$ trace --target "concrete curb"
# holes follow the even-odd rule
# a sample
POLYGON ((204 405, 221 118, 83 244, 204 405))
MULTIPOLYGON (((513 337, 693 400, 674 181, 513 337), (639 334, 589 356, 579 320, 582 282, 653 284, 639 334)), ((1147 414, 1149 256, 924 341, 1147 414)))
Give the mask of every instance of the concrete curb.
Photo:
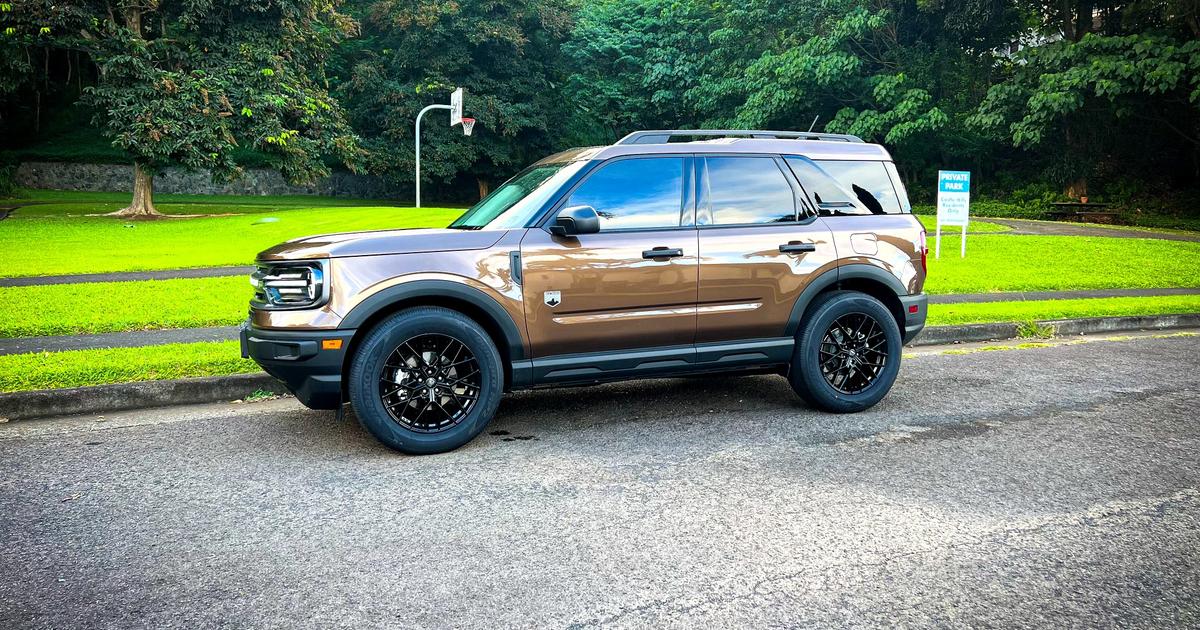
MULTIPOLYGON (((123 410, 189 404, 209 403, 241 399, 259 389, 279 393, 286 391, 282 383, 264 373, 240 375, 140 382, 62 389, 0 394, 0 417, 15 420, 86 413, 95 414, 123 410)), ((1039 324, 1054 326, 1058 336, 1142 330, 1164 330, 1182 328, 1200 328, 1200 313, 1172 315, 1117 317, 1038 321, 1039 324)), ((927 328, 909 347, 1011 339, 1017 337, 1017 324, 1011 323, 939 326, 927 328)))
POLYGON ((264 373, 124 383, 63 389, 30 391, 0 394, 0 417, 15 420, 88 413, 99 413, 152 407, 219 402, 241 399, 260 389, 280 394, 286 391, 282 383, 264 373))
MULTIPOLYGON (((1038 320, 1038 325, 1053 326, 1057 336, 1144 330, 1161 330, 1200 327, 1200 313, 1148 316, 1132 316, 1050 320, 1038 320)), ((1011 339, 1018 337, 1018 323, 993 323, 952 326, 938 326, 928 327, 908 346, 912 347, 1011 339)))

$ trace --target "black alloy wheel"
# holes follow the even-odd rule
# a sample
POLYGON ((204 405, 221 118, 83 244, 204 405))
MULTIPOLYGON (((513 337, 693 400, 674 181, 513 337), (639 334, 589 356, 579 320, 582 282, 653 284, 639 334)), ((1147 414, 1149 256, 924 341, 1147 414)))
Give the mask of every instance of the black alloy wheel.
POLYGON ((466 418, 479 399, 482 377, 478 361, 466 345, 454 337, 437 333, 419 335, 406 340, 393 350, 383 365, 379 379, 379 391, 382 403, 393 420, 408 430, 425 433, 435 433, 450 429, 466 418))
POLYGON ((856 394, 868 388, 886 366, 888 361, 887 340, 882 327, 873 317, 865 313, 849 313, 836 318, 827 329, 821 341, 819 352, 820 369, 827 383, 837 391, 844 394, 856 394))
POLYGON ((898 374, 902 356, 902 338, 897 317, 878 299, 865 293, 849 290, 837 290, 818 296, 809 306, 799 329, 788 378, 797 394, 815 408, 836 413, 851 413, 865 410, 876 404, 888 393, 898 374))

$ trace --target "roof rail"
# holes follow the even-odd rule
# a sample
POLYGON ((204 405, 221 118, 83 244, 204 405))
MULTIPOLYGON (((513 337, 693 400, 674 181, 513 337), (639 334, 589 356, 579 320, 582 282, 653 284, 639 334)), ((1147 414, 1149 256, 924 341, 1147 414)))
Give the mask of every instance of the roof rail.
POLYGON ((618 140, 615 144, 619 145, 636 144, 664 144, 676 137, 694 137, 698 136, 713 137, 737 137, 742 136, 761 139, 788 139, 834 141, 863 143, 862 139, 854 135, 810 132, 762 130, 719 130, 677 129, 675 130, 651 130, 635 131, 618 140))

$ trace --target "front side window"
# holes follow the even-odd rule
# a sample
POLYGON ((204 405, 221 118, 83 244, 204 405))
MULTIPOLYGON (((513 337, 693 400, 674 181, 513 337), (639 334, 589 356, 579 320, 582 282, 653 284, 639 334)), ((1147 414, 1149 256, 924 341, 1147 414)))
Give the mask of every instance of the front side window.
POLYGON ((621 159, 602 165, 572 193, 564 207, 585 205, 593 207, 599 216, 601 230, 671 228, 680 226, 684 181, 684 160, 681 156, 621 159))
POLYGON ((880 161, 840 160, 824 160, 816 162, 822 169, 851 191, 859 202, 874 214, 894 214, 903 212, 901 202, 889 176, 885 163, 880 161))
POLYGON ((819 216, 869 215, 873 213, 858 200, 855 195, 816 164, 807 158, 792 156, 786 158, 786 162, 817 206, 819 216))
POLYGON ((746 157, 732 156, 705 158, 707 175, 706 190, 712 225, 727 225, 790 222, 796 219, 795 197, 792 188, 773 157, 746 157))

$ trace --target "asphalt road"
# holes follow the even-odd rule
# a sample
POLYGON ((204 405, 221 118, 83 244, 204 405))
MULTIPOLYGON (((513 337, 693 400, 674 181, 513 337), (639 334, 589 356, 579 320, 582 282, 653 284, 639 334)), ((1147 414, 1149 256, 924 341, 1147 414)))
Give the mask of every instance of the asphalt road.
POLYGON ((928 355, 906 360, 894 392, 877 409, 850 417, 808 411, 778 377, 656 381, 520 394, 506 399, 488 435, 452 454, 419 458, 399 456, 377 446, 355 423, 300 409, 289 400, 0 425, 0 627, 311 628, 354 627, 830 627, 834 626, 1197 627, 1200 620, 1200 337, 1176 337, 958 355, 928 355))

